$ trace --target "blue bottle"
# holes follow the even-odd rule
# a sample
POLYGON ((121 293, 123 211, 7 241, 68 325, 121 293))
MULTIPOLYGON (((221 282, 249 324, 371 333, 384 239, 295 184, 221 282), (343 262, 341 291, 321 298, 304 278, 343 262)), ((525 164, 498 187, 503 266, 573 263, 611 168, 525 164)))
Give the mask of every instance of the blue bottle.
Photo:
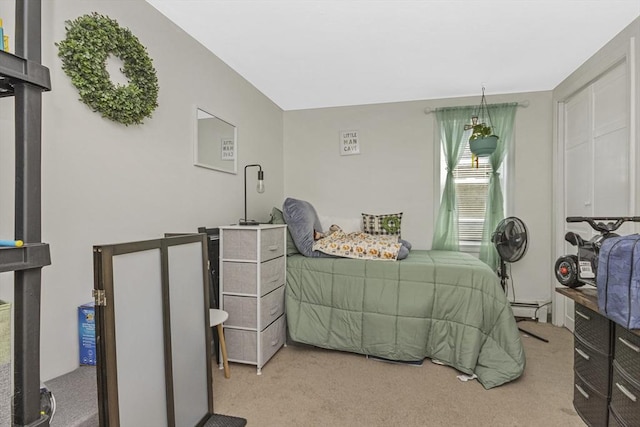
POLYGON ((0 19, 0 46, 1 50, 5 50, 4 36, 3 27, 3 22, 1 18, 0 19))

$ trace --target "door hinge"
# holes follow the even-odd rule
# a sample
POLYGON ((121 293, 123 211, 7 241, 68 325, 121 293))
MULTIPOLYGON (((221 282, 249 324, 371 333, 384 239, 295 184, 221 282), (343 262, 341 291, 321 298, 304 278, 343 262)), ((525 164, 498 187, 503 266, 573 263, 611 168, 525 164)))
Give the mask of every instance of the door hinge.
POLYGON ((106 306, 107 304, 106 296, 105 294, 105 290, 101 290, 95 289, 93 291, 93 295, 95 302, 95 306, 106 306))

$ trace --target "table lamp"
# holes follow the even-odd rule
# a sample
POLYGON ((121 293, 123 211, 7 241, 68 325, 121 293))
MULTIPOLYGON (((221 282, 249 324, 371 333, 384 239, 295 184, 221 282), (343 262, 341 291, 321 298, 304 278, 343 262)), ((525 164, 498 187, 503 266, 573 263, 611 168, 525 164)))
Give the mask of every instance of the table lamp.
POLYGON ((244 171, 244 218, 239 220, 239 225, 256 225, 260 224, 255 220, 247 219, 247 168, 254 167, 259 167, 258 176, 258 181, 256 189, 258 193, 264 193, 265 188, 264 185, 264 173, 260 164, 251 164, 245 166, 244 171))

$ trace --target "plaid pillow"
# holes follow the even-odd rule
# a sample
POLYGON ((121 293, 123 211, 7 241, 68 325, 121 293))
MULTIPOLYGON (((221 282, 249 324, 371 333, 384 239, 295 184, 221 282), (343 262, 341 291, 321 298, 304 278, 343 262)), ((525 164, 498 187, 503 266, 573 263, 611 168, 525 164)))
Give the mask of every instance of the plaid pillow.
POLYGON ((392 235, 400 237, 401 235, 401 221, 403 213, 399 213, 391 214, 377 215, 362 213, 363 231, 368 234, 377 235, 392 235))

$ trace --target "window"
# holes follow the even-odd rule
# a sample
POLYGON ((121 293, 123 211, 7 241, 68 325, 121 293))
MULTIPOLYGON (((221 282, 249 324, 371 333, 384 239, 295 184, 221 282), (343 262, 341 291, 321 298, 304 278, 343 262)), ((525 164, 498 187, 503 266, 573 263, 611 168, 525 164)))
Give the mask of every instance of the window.
MULTIPOLYGON (((479 246, 482 236, 486 205, 486 201, 491 170, 488 157, 477 157, 477 165, 472 163, 472 155, 466 142, 464 150, 459 163, 453 172, 458 210, 459 241, 461 245, 461 251, 479 246)), ((445 171, 444 154, 441 154, 442 164, 442 170, 445 171)), ((502 183, 503 189, 505 176, 501 172, 502 183)), ((504 166, 507 162, 503 162, 503 166, 500 171, 503 172, 504 166)))
POLYGON ((440 138, 440 149, 435 152, 436 162, 439 166, 441 189, 434 231, 432 248, 444 250, 461 250, 473 253, 478 253, 481 259, 491 266, 496 263, 496 255, 490 246, 490 228, 503 217, 504 213, 511 211, 512 194, 506 194, 505 189, 511 190, 511 176, 506 176, 513 173, 514 145, 514 122, 517 103, 492 104, 492 114, 496 122, 494 133, 500 135, 496 157, 481 158, 477 160, 477 167, 471 165, 471 154, 468 150, 469 126, 469 119, 472 115, 472 107, 457 107, 436 109, 440 138), (456 160, 445 155, 443 149, 460 159, 455 170, 448 170, 446 164, 456 160), (492 172, 489 162, 500 160, 499 170, 492 172), (445 185, 449 186, 447 193, 442 193, 445 185), (485 204, 490 193, 490 205, 485 204), (496 211, 504 208, 504 212, 496 211), (455 227, 451 222, 456 221, 455 227), (487 211, 486 206, 492 209, 487 211), (466 127, 466 131, 460 132, 466 127))

